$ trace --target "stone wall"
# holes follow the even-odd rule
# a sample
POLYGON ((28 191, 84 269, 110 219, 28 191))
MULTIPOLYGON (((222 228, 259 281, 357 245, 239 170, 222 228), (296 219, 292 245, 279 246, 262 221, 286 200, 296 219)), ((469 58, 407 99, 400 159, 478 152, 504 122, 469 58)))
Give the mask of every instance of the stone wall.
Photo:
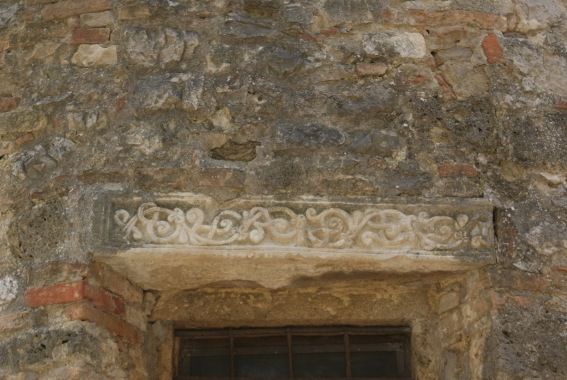
POLYGON ((418 379, 567 378, 567 159, 567 3, 563 0, 371 0, 219 0, 215 1, 157 0, 3 0, 0 4, 0 377, 8 379, 171 379, 172 328, 324 324, 400 324, 412 326, 414 376, 418 379), (495 263, 468 271, 395 275, 383 272, 316 278, 271 290, 245 281, 174 290, 143 289, 97 261, 91 246, 92 222, 97 212, 95 198, 110 191, 148 193, 198 192, 224 201, 245 196, 348 198, 364 196, 418 204, 422 199, 483 198, 494 206, 495 263), (313 312, 306 313, 305 305, 313 302, 313 312))

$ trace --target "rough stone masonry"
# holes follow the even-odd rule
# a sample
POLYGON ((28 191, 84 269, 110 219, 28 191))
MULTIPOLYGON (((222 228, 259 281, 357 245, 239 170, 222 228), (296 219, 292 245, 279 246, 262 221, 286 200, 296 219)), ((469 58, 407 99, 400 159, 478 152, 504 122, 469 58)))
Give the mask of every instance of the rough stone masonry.
MULTIPOLYGON (((412 327, 412 370, 414 379, 567 379, 567 12, 566 0, 1 0, 0 5, 0 379, 172 379, 175 328, 201 328, 327 325, 379 325, 412 327), (315 198, 345 204, 351 199, 373 199, 372 203, 404 204, 409 216, 423 202, 450 203, 458 210, 461 202, 479 199, 494 209, 492 259, 477 267, 405 269, 405 259, 388 269, 350 267, 335 270, 330 256, 319 253, 315 274, 287 272, 273 288, 233 273, 230 253, 208 268, 218 281, 203 281, 189 264, 180 269, 196 286, 149 285, 99 257, 92 239, 97 234, 98 200, 107 193, 134 194, 146 203, 179 192, 209 196, 221 203, 248 197, 276 198, 293 208, 294 201, 315 198)), ((283 265, 266 254, 256 272, 282 271, 283 265)), ((330 236, 337 224, 316 231, 314 237, 330 236)), ((466 222, 455 210, 453 227, 466 222)), ((420 256, 409 252, 409 264, 420 256)))

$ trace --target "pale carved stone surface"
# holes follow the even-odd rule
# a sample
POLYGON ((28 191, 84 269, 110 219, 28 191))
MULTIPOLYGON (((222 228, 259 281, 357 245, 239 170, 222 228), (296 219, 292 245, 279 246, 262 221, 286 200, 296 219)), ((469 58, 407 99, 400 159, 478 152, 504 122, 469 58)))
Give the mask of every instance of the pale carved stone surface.
POLYGON ((197 202, 183 207, 168 206, 158 202, 141 202, 122 209, 119 204, 112 208, 113 231, 129 244, 133 246, 155 245, 160 246, 253 246, 334 249, 355 249, 359 251, 490 251, 493 245, 492 209, 485 204, 481 207, 467 205, 463 207, 425 204, 407 205, 352 203, 280 202, 248 199, 229 203, 224 206, 213 206, 197 202))

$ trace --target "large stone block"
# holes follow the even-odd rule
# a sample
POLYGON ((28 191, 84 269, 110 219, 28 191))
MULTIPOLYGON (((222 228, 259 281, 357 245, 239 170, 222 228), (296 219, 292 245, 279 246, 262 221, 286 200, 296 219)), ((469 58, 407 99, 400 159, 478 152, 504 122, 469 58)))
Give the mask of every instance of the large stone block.
POLYGON ((194 194, 178 194, 166 197, 144 198, 113 195, 101 198, 95 231, 95 256, 143 287, 163 289, 197 285, 209 282, 242 280, 257 281, 271 287, 283 285, 296 275, 319 275, 328 271, 426 271, 467 269, 492 262, 494 243, 491 206, 480 200, 440 203, 429 202, 410 204, 406 202, 376 203, 370 199, 301 199, 282 201, 267 198, 237 199, 221 204, 211 198, 194 194), (263 265, 271 270, 257 272, 257 268, 263 265), (196 271, 195 276, 186 274, 196 271))

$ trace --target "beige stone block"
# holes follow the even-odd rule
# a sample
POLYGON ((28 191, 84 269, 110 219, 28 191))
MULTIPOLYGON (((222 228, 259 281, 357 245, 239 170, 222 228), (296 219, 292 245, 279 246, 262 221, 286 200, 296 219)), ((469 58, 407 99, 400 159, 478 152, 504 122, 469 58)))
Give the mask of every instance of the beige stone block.
POLYGON ((81 22, 84 27, 103 27, 114 26, 115 21, 114 14, 110 11, 105 11, 103 12, 99 12, 83 14, 80 17, 81 22))
POLYGON ((381 76, 386 73, 388 69, 388 65, 380 62, 372 63, 361 62, 356 65, 356 74, 361 77, 368 76, 381 76))
POLYGON ((85 44, 79 46, 79 48, 72 58, 72 63, 78 66, 86 67, 97 66, 104 66, 115 65, 117 62, 117 51, 116 46, 103 47, 100 45, 89 45, 85 44))
POLYGON ((460 298, 458 293, 456 292, 451 292, 446 294, 445 294, 440 298, 438 308, 438 313, 441 314, 454 308, 460 305, 460 298))
POLYGON ((4 315, 0 315, 0 332, 18 329, 26 326, 28 321, 27 317, 29 312, 16 312, 4 315))

